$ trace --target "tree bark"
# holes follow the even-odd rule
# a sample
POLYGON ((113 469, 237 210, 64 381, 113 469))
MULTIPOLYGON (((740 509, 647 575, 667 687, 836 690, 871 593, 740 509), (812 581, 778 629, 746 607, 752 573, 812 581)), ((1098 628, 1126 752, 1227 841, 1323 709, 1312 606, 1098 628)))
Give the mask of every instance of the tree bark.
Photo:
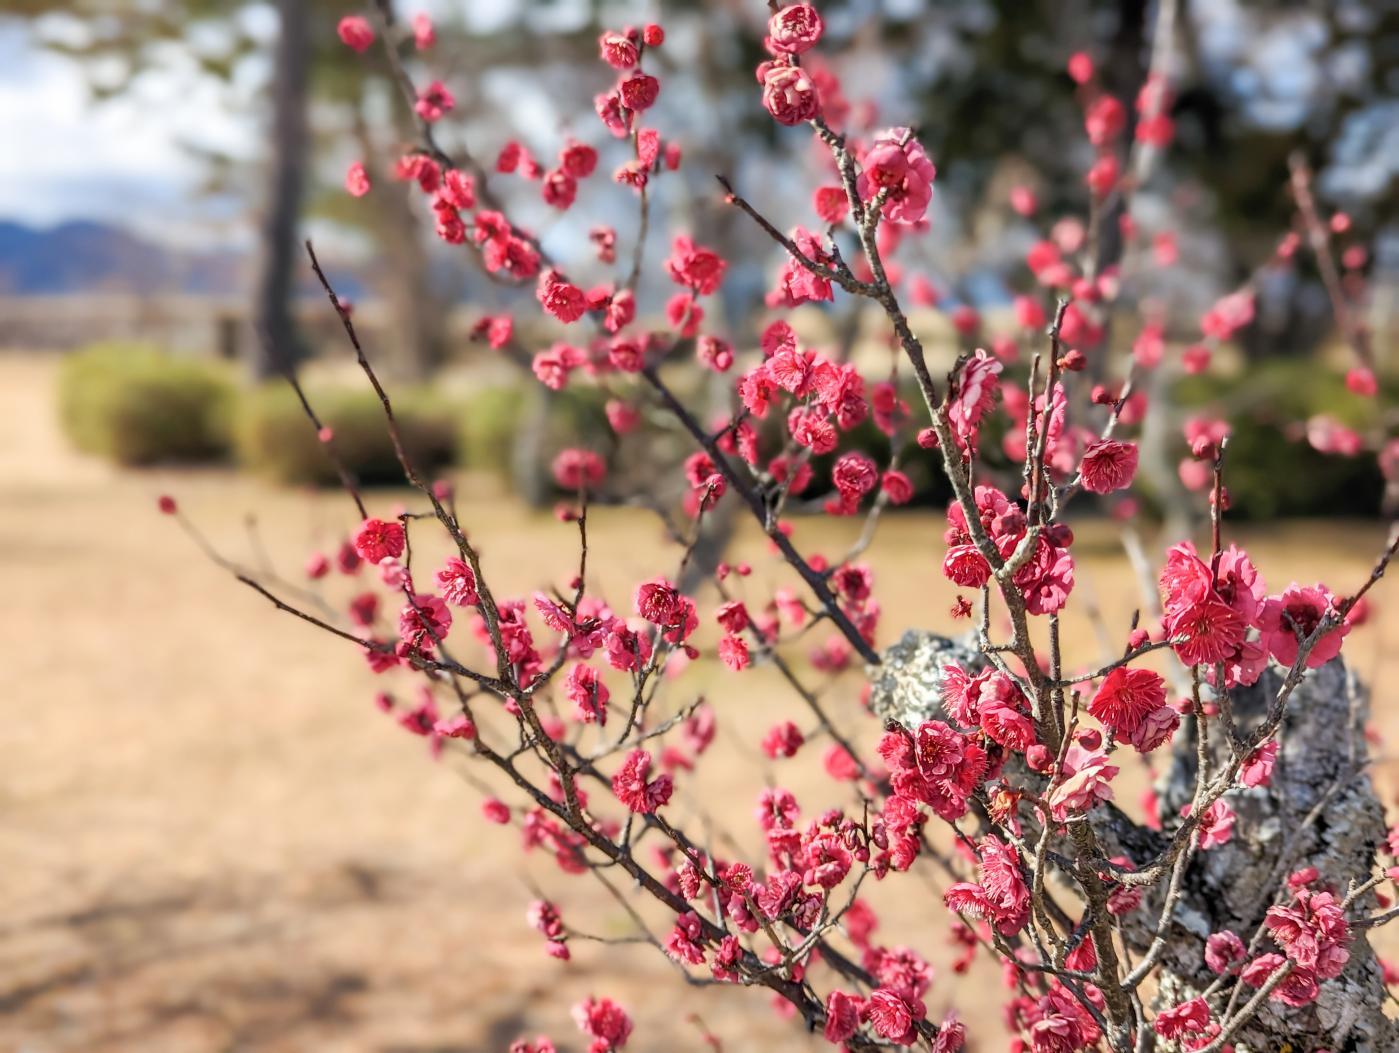
POLYGON ((280 28, 274 55, 272 137, 268 188, 261 233, 261 259, 255 288, 254 323, 259 339, 250 342, 252 373, 260 380, 289 369, 303 356, 291 309, 295 278, 296 244, 304 178, 308 84, 309 27, 306 0, 277 0, 280 28))
MULTIPOLYGON (((452 304, 434 285, 430 254, 422 230, 423 225, 412 205, 416 184, 393 181, 387 166, 378 162, 387 152, 373 137, 362 109, 355 109, 355 135, 375 188, 369 213, 373 236, 385 259, 378 276, 386 290, 394 336, 393 345, 399 349, 390 367, 410 381, 425 382, 442 364, 447 354, 447 322, 452 304)), ((400 127, 400 138, 409 139, 411 128, 400 127)))
MULTIPOLYGON (((1159 1010, 1200 995, 1216 978, 1203 961, 1206 936, 1225 929, 1234 930, 1247 945, 1290 874, 1304 866, 1316 866, 1324 882, 1343 898, 1352 882, 1366 881, 1386 831, 1383 812, 1368 775, 1369 750, 1363 731, 1369 709, 1368 693, 1339 658, 1309 673, 1292 694, 1279 736, 1280 749, 1270 786, 1232 791, 1227 799, 1238 815, 1233 837, 1228 844, 1198 853, 1183 875, 1183 890, 1156 975, 1155 1002, 1159 1010)), ((1357 930, 1343 975, 1321 984, 1317 1001, 1296 1009, 1271 1001, 1232 1038, 1236 1053, 1273 1053, 1282 1049, 1374 1053, 1399 1049, 1399 1023, 1383 1014, 1388 994, 1366 930, 1357 930)), ((974 672, 986 664, 972 643, 913 629, 885 653, 871 680, 870 707, 876 716, 913 728, 926 719, 942 719, 942 666, 954 662, 974 672)), ((1103 847, 1141 864, 1165 847, 1165 838, 1108 803, 1089 813, 1103 847)), ((1192 728, 1184 725, 1171 746, 1171 764, 1157 786, 1162 817, 1170 824, 1193 794, 1197 750, 1192 728)), ((1282 681, 1277 669, 1268 669, 1256 686, 1232 691, 1236 719, 1245 726, 1262 716, 1282 681)), ((1126 920, 1123 936, 1139 956, 1151 942, 1165 892, 1163 881, 1126 920)), ((1352 918, 1377 906, 1372 894, 1352 908, 1352 918)), ((1279 950, 1264 935, 1249 957, 1279 950)), ((1236 1004, 1241 1005, 1255 992, 1246 987, 1236 1004)), ((1225 1002, 1216 997, 1211 1005, 1217 1014, 1225 1002)))
POLYGON ((549 425, 557 399, 557 393, 541 384, 526 382, 524 401, 511 450, 510 477, 514 493, 531 508, 543 508, 554 494, 552 478, 548 461, 549 425))
MULTIPOLYGON (((1383 810, 1368 775, 1369 754, 1363 728, 1369 712, 1368 693, 1339 658, 1308 674, 1290 698, 1270 786, 1231 792, 1228 798, 1237 815, 1234 837, 1227 844, 1200 853, 1184 876, 1184 892, 1162 966, 1159 1000, 1169 1006, 1199 995, 1216 978, 1203 963, 1204 940, 1210 933, 1230 929, 1248 943, 1289 874, 1305 866, 1316 866, 1323 882, 1344 897, 1351 882, 1366 880, 1386 832, 1383 810)), ((1235 1038, 1236 1053, 1259 1053, 1280 1049, 1289 1041, 1298 1050, 1388 1051, 1399 1047, 1399 1029, 1383 1014, 1386 992, 1381 969, 1363 931, 1350 946, 1350 957, 1342 976, 1321 984, 1318 999, 1308 1006, 1293 1009, 1272 1001, 1235 1038)), ((1176 742, 1169 771, 1158 786, 1162 816, 1178 814, 1193 794, 1196 760, 1194 735, 1181 733, 1176 742)), ((1277 669, 1269 669, 1254 687, 1233 691, 1236 713, 1243 720, 1261 717, 1282 681, 1277 669)), ((1160 909, 1160 897, 1148 897, 1137 919, 1155 919, 1160 909)), ((1358 908, 1375 910, 1372 894, 1359 901, 1358 908)), ((1260 942, 1259 953, 1278 950, 1266 937, 1260 942)))

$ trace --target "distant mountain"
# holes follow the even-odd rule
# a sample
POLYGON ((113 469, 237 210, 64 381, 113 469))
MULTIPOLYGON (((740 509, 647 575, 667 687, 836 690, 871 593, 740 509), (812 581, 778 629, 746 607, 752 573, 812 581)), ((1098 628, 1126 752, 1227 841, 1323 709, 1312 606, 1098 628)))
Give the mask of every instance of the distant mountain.
POLYGON ((159 293, 232 294, 244 287, 245 254, 229 251, 189 252, 168 248, 113 225, 92 221, 72 221, 41 230, 12 222, 0 221, 0 295, 55 295, 94 292, 149 294, 159 293))

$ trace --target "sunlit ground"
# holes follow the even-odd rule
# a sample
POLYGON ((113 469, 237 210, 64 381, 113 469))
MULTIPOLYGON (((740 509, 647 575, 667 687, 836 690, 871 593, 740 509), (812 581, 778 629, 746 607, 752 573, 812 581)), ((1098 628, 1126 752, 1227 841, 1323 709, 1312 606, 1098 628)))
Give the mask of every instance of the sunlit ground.
MULTIPOLYGON (((156 494, 169 490, 223 551, 249 558, 248 513, 272 561, 293 578, 309 550, 331 544, 353 520, 344 496, 281 491, 226 471, 123 473, 67 452, 52 420, 52 358, 0 358, 0 568, 6 588, 0 774, 0 1047, 33 1050, 502 1050, 519 1035, 549 1032, 566 1048, 582 1048, 567 1007, 588 992, 616 996, 636 1017, 635 1049, 703 1049, 692 1011, 733 1051, 830 1048, 773 1015, 763 993, 690 989, 653 949, 577 942, 570 966, 548 959, 524 916, 532 885, 559 901, 569 922, 594 934, 628 935, 628 918, 588 877, 564 877, 544 855, 521 856, 514 832, 479 820, 479 792, 371 705, 376 683, 352 649, 272 609, 212 564, 153 506, 156 494)), ((674 818, 697 826, 700 816, 734 816, 727 829, 752 846, 751 801, 767 780, 791 785, 811 813, 835 798, 817 763, 823 743, 773 767, 756 751, 756 738, 778 718, 802 719, 799 705, 765 669, 733 675, 704 662, 671 687, 673 705, 706 693, 723 726, 708 769, 676 795, 674 818)), ((462 480, 462 516, 481 546, 496 593, 519 595, 572 576, 577 558, 573 529, 519 506, 491 484, 462 480)), ((884 919, 883 939, 916 946, 939 964, 928 1005, 935 1018, 956 1005, 986 1050, 1004 1048, 995 969, 959 978, 946 967, 945 918, 934 884, 907 876, 869 892, 884 919)), ((868 558, 877 574, 887 644, 908 624, 948 630, 953 592, 939 572, 940 516, 890 516, 868 558)), ((1271 586, 1322 579, 1345 592, 1361 582, 1383 538, 1379 524, 1295 524, 1240 532, 1271 586)), ((643 512, 597 511, 589 585, 626 609, 636 580, 673 571, 677 556, 643 512)), ((1084 523, 1079 533, 1079 596, 1093 598, 1119 641, 1141 593, 1106 524, 1084 523)), ((1394 585, 1376 590, 1374 619, 1347 647, 1375 694, 1375 723, 1394 732, 1399 634, 1394 585)), ((874 733, 852 677, 826 696, 838 723, 865 742, 874 733)), ((835 554, 849 544, 859 524, 809 520, 798 523, 798 546, 835 554)), ((735 547, 765 581, 778 574, 751 530, 735 547)), ((1097 635, 1083 622, 1069 632, 1075 661, 1098 658, 1097 635)), ((1118 794, 1132 804, 1144 776, 1129 768, 1118 794)), ((1386 758, 1377 766, 1387 800, 1398 768, 1386 758)), ((417 556, 427 566, 444 552, 424 540, 417 556)), ((372 500, 385 511, 405 494, 377 494, 372 500)))

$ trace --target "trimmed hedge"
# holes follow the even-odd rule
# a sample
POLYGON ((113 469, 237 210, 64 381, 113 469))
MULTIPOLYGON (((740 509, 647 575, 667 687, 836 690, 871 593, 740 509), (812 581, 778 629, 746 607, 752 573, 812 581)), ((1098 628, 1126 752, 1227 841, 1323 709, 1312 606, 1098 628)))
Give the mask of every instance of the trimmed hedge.
POLYGON ((532 416, 542 422, 544 430, 539 448, 547 464, 559 450, 569 446, 584 446, 605 455, 615 441, 605 414, 606 393, 599 388, 581 385, 554 392, 532 382, 477 388, 465 399, 460 412, 460 462, 463 466, 508 477, 512 471, 512 457, 524 422, 532 416))
MULTIPOLYGON (((146 345, 104 344, 71 354, 61 365, 58 392, 62 427, 77 447, 124 465, 224 460, 233 451, 241 464, 286 484, 335 485, 339 478, 290 389, 281 384, 241 392, 224 364, 173 356, 146 345)), ((1233 427, 1228 481, 1235 518, 1374 515, 1384 487, 1373 457, 1346 458, 1318 453, 1297 435, 1296 423, 1326 413, 1353 427, 1368 431, 1381 407, 1399 398, 1399 379, 1385 378, 1379 399, 1363 399, 1348 392, 1341 376, 1310 359, 1279 359, 1254 364, 1237 376, 1184 377, 1175 385, 1175 399, 1186 412, 1216 413, 1229 419, 1233 427)), ((395 407, 408 450, 423 472, 432 473, 453 464, 496 474, 531 492, 540 487, 547 498, 548 464, 560 448, 579 444, 605 455, 620 478, 645 483, 654 466, 655 442, 681 441, 674 436, 635 437, 620 450, 603 413, 604 392, 584 384, 555 393, 523 380, 473 389, 460 399, 415 391, 394 393, 395 407)), ((336 450, 363 485, 398 485, 404 480, 376 397, 365 389, 328 387, 309 393, 318 413, 334 431, 336 450)), ((901 460, 918 488, 920 505, 943 505, 951 496, 934 454, 909 443, 901 460)), ((887 462, 890 442, 868 420, 844 437, 842 449, 862 449, 881 464, 887 462)), ((832 457, 813 458, 813 495, 828 490, 832 457)), ((1002 422, 992 417, 982 443, 995 462, 1002 422)), ((672 382, 682 388, 695 378, 681 371, 672 382)), ((910 388, 903 397, 917 406, 917 392, 910 388)), ((763 430, 780 429, 780 421, 769 420, 763 430)))
POLYGON ((67 356, 61 366, 57 383, 61 427, 78 448, 130 467, 164 462, 208 462, 226 458, 230 445, 230 417, 236 389, 229 371, 218 363, 172 356, 144 344, 100 344, 67 356))
MULTIPOLYGON (((335 467, 310 424, 294 392, 285 385, 272 384, 245 394, 236 413, 235 442, 239 462, 280 482, 291 484, 332 485, 339 483, 335 467)), ((319 417, 334 432, 333 445, 336 454, 362 485, 402 485, 404 476, 388 432, 381 404, 373 393, 347 390, 310 390, 307 394, 319 417)), ((412 391, 393 395, 394 412, 406 451, 420 471, 429 474, 457 461, 457 414, 449 405, 425 393, 412 391)))
POLYGON ((1373 454, 1348 457, 1319 453, 1297 431, 1295 425, 1323 413, 1363 432, 1372 425, 1381 406, 1392 405, 1399 394, 1394 378, 1383 378, 1376 398, 1357 397, 1346 389, 1343 377, 1310 358, 1280 358, 1250 365, 1247 370, 1234 377, 1201 376, 1184 378, 1176 384, 1175 397, 1183 410, 1218 414, 1230 422, 1231 432, 1226 479, 1231 498, 1230 517, 1258 520, 1292 516, 1344 517, 1377 515, 1385 485, 1373 454))
POLYGON ((468 468, 508 475, 511 455, 526 398, 526 391, 523 385, 486 387, 474 390, 468 397, 460 416, 459 447, 461 463, 468 468))

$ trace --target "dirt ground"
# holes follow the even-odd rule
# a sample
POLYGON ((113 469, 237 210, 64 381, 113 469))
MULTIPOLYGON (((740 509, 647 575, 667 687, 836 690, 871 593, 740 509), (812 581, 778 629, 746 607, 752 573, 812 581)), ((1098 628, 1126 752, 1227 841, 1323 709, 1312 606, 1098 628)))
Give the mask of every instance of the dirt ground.
MULTIPOLYGON (((171 491, 219 549, 249 559, 248 513, 270 558, 292 578, 310 549, 329 544, 352 520, 343 496, 293 494, 222 470, 121 472, 67 452, 52 418, 53 361, 35 356, 0 357, 0 573, 3 577, 0 755, 0 1050, 250 1050, 503 1051, 513 1038, 547 1031, 566 1049, 583 1049, 567 1007, 589 992, 616 996, 635 1016, 635 1050, 704 1050, 695 1012, 730 1051, 829 1049, 772 1013, 763 994, 689 988, 651 948, 579 943, 569 966, 548 959, 524 916, 533 885, 557 900, 577 926, 605 936, 627 934, 627 917, 587 878, 565 878, 545 857, 520 855, 512 832, 479 821, 479 795, 452 758, 438 764, 370 703, 377 684, 346 646, 278 613, 207 560, 154 506, 156 494, 171 491)), ((675 800, 677 819, 747 810, 771 772, 746 742, 797 707, 765 670, 734 677, 701 665, 675 689, 708 693, 724 727, 716 751, 729 758, 675 800)), ((480 481, 464 481, 462 504, 498 592, 520 595, 573 574, 573 532, 546 515, 531 514, 480 481)), ((892 942, 912 942, 941 964, 928 1001, 935 1016, 954 1005, 976 1023, 977 1049, 1004 1049, 994 971, 953 976, 937 934, 945 928, 935 889, 906 881, 870 891, 892 942)), ((878 576, 888 643, 905 624, 947 629, 952 593, 938 571, 940 518, 918 514, 889 518, 869 558, 878 576)), ((1242 533, 1272 586, 1318 578, 1345 589, 1362 580, 1383 533, 1373 524, 1296 525, 1242 533)), ((631 582, 673 569, 675 558, 644 513, 598 512, 593 529, 596 585, 622 608, 631 582)), ((1376 725, 1394 732, 1399 643, 1394 585, 1377 589, 1374 619, 1347 647, 1376 692, 1376 725)), ((1108 625, 1123 627, 1140 594, 1106 531, 1090 523, 1081 532, 1079 590, 1096 598, 1108 625)), ((812 748, 775 771, 813 813, 830 797, 812 748)), ((834 553, 850 541, 853 524, 800 523, 798 542, 834 553)), ((826 699, 841 726, 868 737, 853 678, 826 699)), ((761 539, 746 534, 737 549, 766 575, 771 572, 761 539)), ((1083 660, 1096 656, 1092 632, 1080 625, 1074 635, 1083 660)), ((1397 769, 1387 758, 1377 768, 1388 799, 1397 769)), ((384 510, 405 494, 374 495, 384 510)))

